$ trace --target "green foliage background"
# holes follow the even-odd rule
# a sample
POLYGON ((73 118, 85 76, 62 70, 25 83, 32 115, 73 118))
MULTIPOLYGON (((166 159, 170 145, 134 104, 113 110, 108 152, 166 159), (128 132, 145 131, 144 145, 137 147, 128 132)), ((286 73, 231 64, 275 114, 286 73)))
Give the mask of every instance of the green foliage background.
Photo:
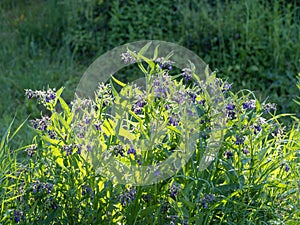
MULTIPOLYGON (((38 113, 37 107, 25 101, 24 88, 40 89, 54 87, 67 86, 63 96, 69 101, 73 98, 73 93, 81 76, 90 63, 104 52, 122 44, 133 41, 151 39, 163 40, 180 44, 195 52, 207 62, 213 70, 219 70, 219 76, 233 83, 236 90, 246 88, 254 91, 261 101, 269 97, 271 102, 276 102, 280 112, 290 112, 300 114, 299 106, 292 100, 300 94, 296 86, 296 76, 300 66, 299 62, 300 56, 300 6, 298 1, 294 0, 287 1, 247 0, 240 1, 226 0, 118 0, 111 1, 99 0, 1 0, 0 7, 0 92, 1 104, 0 108, 1 122, 4 128, 0 128, 0 134, 4 131, 15 112, 17 112, 17 119, 25 119, 29 113, 35 117, 38 113)), ((16 139, 17 144, 28 138, 16 139)), ((31 137, 28 131, 27 136, 31 137)))

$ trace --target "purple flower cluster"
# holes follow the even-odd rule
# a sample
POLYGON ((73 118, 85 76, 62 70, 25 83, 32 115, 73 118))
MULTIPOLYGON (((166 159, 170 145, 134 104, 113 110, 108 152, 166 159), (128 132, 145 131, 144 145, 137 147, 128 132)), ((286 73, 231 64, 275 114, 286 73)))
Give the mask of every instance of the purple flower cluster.
POLYGON ((161 57, 159 59, 158 57, 155 61, 155 63, 158 63, 159 67, 162 69, 172 70, 172 66, 174 63, 173 61, 169 60, 165 60, 165 58, 161 57))
POLYGON ((172 84, 172 83, 171 79, 169 75, 164 75, 161 77, 159 77, 154 80, 153 85, 153 89, 156 97, 161 98, 166 98, 169 91, 172 84))
POLYGON ((75 111, 81 110, 86 109, 84 110, 94 108, 95 106, 94 102, 90 99, 81 99, 77 97, 76 99, 71 102, 72 108, 75 111))
POLYGON ((16 223, 22 222, 21 221, 21 220, 23 216, 23 220, 27 220, 26 219, 25 213, 24 215, 23 212, 19 210, 14 210, 13 218, 12 216, 11 219, 12 220, 16 223))
POLYGON ((33 98, 37 98, 39 102, 44 102, 48 103, 54 100, 55 100, 56 96, 56 89, 49 89, 46 91, 42 91, 36 90, 34 91, 30 89, 25 89, 25 96, 29 99, 33 98))
POLYGON ((242 105, 242 108, 246 110, 247 109, 254 109, 256 106, 256 101, 252 99, 253 100, 250 100, 246 102, 245 101, 242 105))
POLYGON ((94 124, 96 130, 101 131, 102 129, 101 128, 101 124, 102 123, 98 122, 94 124))
POLYGON ((139 113, 143 112, 142 111, 142 109, 147 103, 142 96, 138 96, 138 97, 137 101, 133 104, 132 109, 133 107, 133 112, 138 114, 139 113))
POLYGON ((76 149, 77 149, 77 154, 81 154, 82 148, 82 144, 68 144, 70 145, 65 145, 63 148, 63 149, 66 153, 66 156, 72 155, 73 154, 73 150, 76 149))
POLYGON ((170 197, 174 199, 175 199, 178 194, 180 190, 180 187, 174 184, 172 184, 172 186, 170 188, 170 197))
MULTIPOLYGON (((137 62, 137 61, 136 59, 131 52, 127 50, 127 52, 121 54, 121 59, 123 63, 128 64, 126 63, 133 64, 137 62)), ((136 53, 136 51, 133 52, 136 53)))
POLYGON ((260 125, 255 125, 253 126, 254 128, 254 133, 255 135, 261 131, 262 129, 260 125))
POLYGON ((81 190, 82 195, 88 195, 92 196, 94 193, 91 187, 87 185, 83 185, 82 188, 82 192, 81 190))
POLYGON ((38 130, 45 131, 50 124, 50 120, 51 121, 49 117, 48 116, 44 116, 46 117, 42 117, 41 119, 32 120, 30 121, 32 124, 34 129, 38 130))
POLYGON ((226 80, 222 85, 222 91, 224 92, 230 90, 232 87, 231 83, 230 85, 226 80))
POLYGON ((35 154, 37 147, 36 145, 31 145, 31 146, 25 149, 25 150, 27 153, 29 157, 31 157, 35 154))
POLYGON ((57 133, 56 132, 52 130, 48 130, 48 135, 50 138, 51 139, 56 139, 57 137, 57 133))
POLYGON ((228 103, 226 107, 226 110, 230 111, 234 110, 235 106, 233 103, 228 103))
POLYGON ((249 152, 249 149, 245 148, 244 150, 243 148, 243 152, 246 156, 249 152))
POLYGON ((113 102, 115 98, 114 97, 112 93, 112 89, 110 84, 108 84, 100 83, 96 93, 97 98, 96 99, 96 103, 102 107, 103 108, 107 106, 110 106, 113 102))
POLYGON ((196 104, 196 100, 197 96, 196 93, 195 93, 192 91, 188 91, 188 94, 190 98, 191 103, 196 104))
POLYGON ((131 201, 134 200, 136 192, 136 189, 133 187, 132 187, 128 190, 126 190, 128 191, 124 193, 119 196, 120 201, 123 206, 127 206, 125 205, 130 204, 131 201))
POLYGON ((285 170, 287 173, 290 169, 291 168, 287 165, 289 164, 285 164, 285 170))
POLYGON ((203 208, 208 208, 208 203, 210 203, 214 201, 216 197, 215 196, 214 194, 207 194, 209 195, 205 195, 202 199, 201 197, 200 203, 202 204, 203 208))
POLYGON ((265 113, 270 113, 272 111, 276 111, 276 104, 274 103, 268 103, 264 105, 263 108, 265 113))
POLYGON ((169 124, 173 126, 178 126, 179 124, 179 120, 177 115, 176 114, 172 114, 169 119, 169 124))
POLYGON ((236 118, 236 114, 234 110, 235 109, 235 105, 232 103, 228 103, 226 107, 226 109, 227 117, 232 120, 236 118))
POLYGON ((129 155, 131 154, 136 155, 136 150, 133 148, 129 148, 129 150, 127 152, 128 156, 129 155))
POLYGON ((176 92, 172 95, 171 100, 176 102, 179 105, 183 104, 186 100, 187 102, 187 93, 183 91, 178 91, 176 92))
POLYGON ((192 77, 193 72, 191 68, 184 68, 183 70, 182 68, 182 72, 181 75, 186 79, 184 80, 189 81, 192 77))
POLYGON ((123 146, 120 144, 116 145, 110 147, 114 153, 116 155, 114 156, 119 156, 119 155, 123 157, 124 155, 125 150, 123 146))
POLYGON ((238 145, 239 145, 243 144, 245 139, 244 138, 244 137, 237 136, 235 137, 236 139, 235 144, 238 145))
POLYGON ((46 199, 45 204, 48 209, 50 208, 56 210, 58 207, 59 206, 56 199, 51 196, 50 197, 46 199))
POLYGON ((49 183, 39 182, 41 181, 35 181, 37 182, 33 182, 31 185, 32 190, 34 194, 42 192, 47 192, 45 193, 50 194, 53 189, 53 184, 49 183))
POLYGON ((229 158, 233 157, 234 153, 233 155, 233 152, 232 152, 228 150, 229 151, 225 151, 224 155, 227 159, 231 159, 229 158))

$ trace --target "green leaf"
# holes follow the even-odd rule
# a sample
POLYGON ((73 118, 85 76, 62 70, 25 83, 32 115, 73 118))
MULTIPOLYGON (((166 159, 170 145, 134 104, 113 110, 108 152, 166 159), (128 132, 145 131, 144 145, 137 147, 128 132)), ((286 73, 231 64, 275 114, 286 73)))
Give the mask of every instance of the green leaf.
POLYGON ((111 76, 112 80, 116 83, 122 87, 125 87, 127 85, 117 79, 112 75, 111 76))
POLYGON ((158 56, 158 50, 159 46, 158 44, 155 48, 153 59, 154 60, 156 60, 158 56))
POLYGON ((149 48, 151 46, 152 42, 150 42, 146 44, 138 53, 139 56, 144 54, 149 48))
POLYGON ((65 111, 63 112, 66 112, 67 117, 70 115, 71 111, 69 107, 65 101, 64 102, 63 98, 59 97, 59 101, 63 110, 65 111))
POLYGON ((155 65, 153 61, 150 59, 149 59, 146 57, 142 55, 138 56, 145 61, 150 67, 151 68, 150 75, 155 68, 155 65))
POLYGON ((5 144, 5 142, 9 141, 8 140, 8 136, 9 138, 10 131, 15 119, 15 115, 11 122, 8 128, 5 132, 2 138, 0 145, 0 150, 2 150, 5 144))
POLYGON ((119 95, 114 86, 112 82, 112 80, 110 80, 110 83, 113 95, 116 97, 119 96, 119 95))
POLYGON ((62 87, 58 90, 57 90, 56 94, 56 98, 60 98, 61 95, 64 89, 64 87, 62 87))
MULTIPOLYGON (((9 143, 19 131, 27 121, 29 117, 29 115, 21 124, 14 132, 8 140, 9 143)), ((1 146, 0 148, 1 150, 1 146)))

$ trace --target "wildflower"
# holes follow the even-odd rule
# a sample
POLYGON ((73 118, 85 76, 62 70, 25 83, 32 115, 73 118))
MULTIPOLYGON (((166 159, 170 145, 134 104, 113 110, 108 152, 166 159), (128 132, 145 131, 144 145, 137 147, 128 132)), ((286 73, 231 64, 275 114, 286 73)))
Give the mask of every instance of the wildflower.
POLYGON ((145 100, 141 99, 139 99, 136 103, 137 106, 139 107, 143 107, 147 104, 145 100))
POLYGON ((128 156, 129 155, 131 154, 136 155, 136 150, 132 148, 128 148, 130 149, 127 151, 128 156))
POLYGON ((161 77, 156 78, 153 82, 153 89, 156 96, 156 97, 161 98, 166 98, 167 96, 168 91, 169 93, 171 82, 172 82, 170 76, 165 74, 161 77))
POLYGON ((150 202, 151 198, 151 194, 143 194, 142 197, 145 202, 150 202))
POLYGON ((36 181, 32 183, 31 186, 32 189, 34 194, 35 194, 41 191, 46 191, 46 193, 50 194, 53 189, 53 184, 49 183, 45 183, 38 181, 36 181))
POLYGON ((147 103, 140 95, 139 98, 135 103, 135 105, 134 103, 132 107, 134 112, 135 113, 141 113, 142 111, 142 109, 147 103))
POLYGON ((245 109, 254 109, 256 106, 256 101, 255 100, 251 100, 246 102, 245 101, 242 105, 242 108, 245 109))
POLYGON ((200 200, 200 201, 203 207, 204 208, 208 208, 208 204, 206 203, 210 203, 214 201, 215 199, 215 195, 213 194, 209 194, 205 196, 200 200))
POLYGON ((186 79, 184 80, 189 81, 192 77, 192 75, 193 73, 191 68, 185 68, 183 69, 182 70, 182 74, 181 75, 186 79))
POLYGON ((172 184, 172 186, 170 188, 170 197, 174 199, 176 199, 174 198, 178 195, 180 188, 181 187, 174 185, 176 184, 172 184))
POLYGON ((249 149, 245 148, 244 150, 243 148, 243 153, 247 155, 249 153, 249 149))
POLYGON ((123 194, 121 194, 119 198, 120 198, 120 201, 123 206, 127 206, 125 205, 130 204, 131 201, 134 200, 136 192, 135 188, 131 187, 129 191, 128 189, 127 192, 123 194))
POLYGON ((51 139, 55 139, 57 137, 57 133, 56 132, 52 130, 48 130, 48 135, 50 138, 51 139))
POLYGON ((227 117, 232 120, 236 118, 235 114, 236 114, 234 111, 235 105, 232 103, 228 103, 226 107, 227 113, 227 117))
POLYGON ((191 102, 195 104, 196 102, 197 95, 193 92, 191 91, 189 91, 188 94, 190 98, 191 102))
POLYGON ((31 122, 33 126, 34 129, 44 131, 46 130, 50 123, 50 118, 46 116, 40 119, 32 120, 31 121, 31 122))
POLYGON ((53 188, 53 184, 49 183, 43 183, 42 187, 44 191, 45 190, 48 194, 50 194, 53 188))
POLYGON ((203 106, 205 105, 206 100, 204 98, 203 100, 199 100, 198 103, 203 106))
POLYGON ((96 94, 97 98, 96 99, 96 103, 101 105, 102 109, 103 108, 107 106, 111 105, 111 104, 114 100, 115 99, 112 93, 111 85, 110 84, 106 84, 103 83, 99 84, 96 94))
POLYGON ((287 173, 290 169, 290 168, 287 163, 282 164, 284 165, 284 168, 287 173))
POLYGON ((169 121, 169 123, 173 126, 178 126, 179 122, 179 121, 175 114, 171 115, 173 116, 170 116, 169 121))
POLYGON ((154 173, 155 178, 156 177, 160 175, 160 171, 158 170, 157 169, 154 173))
MULTIPOLYGON (((126 63, 133 64, 137 62, 136 58, 131 54, 133 53, 130 53, 127 49, 127 52, 121 54, 121 60, 124 62, 122 63, 128 64, 126 63)), ((136 53, 136 51, 133 52, 136 53)))
POLYGON ((174 62, 170 60, 166 60, 162 57, 158 58, 155 60, 155 63, 158 63, 160 68, 163 69, 172 70, 172 64, 174 64, 174 62))
POLYGON ((56 89, 51 89, 51 88, 46 91, 41 91, 35 90, 37 91, 33 91, 30 89, 25 89, 25 97, 26 95, 28 99, 30 99, 34 97, 37 98, 38 101, 43 104, 48 103, 55 99, 56 97, 56 89))
POLYGON ((101 124, 100 123, 96 123, 95 126, 96 130, 101 131, 101 124))
POLYGON ((274 103, 268 103, 264 105, 263 108, 265 113, 270 113, 271 111, 275 111, 276 109, 276 104, 274 103))
POLYGON ((71 155, 73 152, 73 146, 71 143, 70 145, 65 145, 63 148, 65 152, 66 150, 66 156, 71 155))
POLYGON ((46 102, 48 103, 49 102, 55 99, 56 97, 55 89, 51 89, 47 90, 47 92, 45 93, 45 97, 44 97, 46 102))
POLYGON ((227 81, 225 81, 222 86, 222 91, 224 92, 230 90, 232 87, 231 83, 230 85, 227 81))
POLYGON ((35 154, 37 147, 36 145, 31 145, 31 146, 25 149, 25 150, 27 153, 29 157, 31 157, 35 154))
POLYGON ((234 155, 231 151, 227 151, 223 154, 225 155, 227 159, 229 159, 234 155))
MULTIPOLYGON (((18 210, 15 210, 14 213, 14 219, 13 219, 15 223, 19 223, 21 220, 22 215, 23 217, 23 212, 18 210)), ((23 218, 25 219, 25 214, 23 218)))
POLYGON ((112 147, 112 148, 115 155, 116 156, 121 155, 119 156, 124 156, 124 149, 122 145, 119 144, 112 147))
POLYGON ((29 99, 30 99, 36 96, 34 91, 33 91, 30 89, 25 89, 25 96, 29 99))
POLYGON ((82 144, 76 144, 75 146, 77 149, 77 154, 81 154, 82 148, 82 144))
POLYGON ((228 103, 226 107, 226 109, 230 111, 234 110, 235 106, 234 104, 230 103, 228 103))
POLYGON ((261 126, 257 125, 254 125, 254 134, 255 134, 259 133, 262 129, 261 126))
POLYGON ((31 186, 33 190, 33 193, 37 193, 40 188, 40 186, 39 181, 35 182, 31 185, 31 186))
POLYGON ((87 150, 87 151, 91 152, 92 151, 92 147, 89 145, 86 146, 87 150))
POLYGON ((173 94, 171 99, 176 102, 176 103, 180 105, 180 104, 184 103, 187 99, 186 93, 182 91, 177 91, 179 92, 174 93, 174 96, 173 94))
POLYGON ((92 195, 93 193, 93 191, 91 187, 87 185, 83 185, 82 188, 82 193, 81 191, 82 195, 92 195))
POLYGON ((244 143, 244 138, 242 137, 236 136, 236 140, 235 143, 236 145, 240 145, 244 143))
POLYGON ((228 111, 227 113, 227 117, 232 120, 234 120, 236 117, 236 113, 233 111, 228 111))

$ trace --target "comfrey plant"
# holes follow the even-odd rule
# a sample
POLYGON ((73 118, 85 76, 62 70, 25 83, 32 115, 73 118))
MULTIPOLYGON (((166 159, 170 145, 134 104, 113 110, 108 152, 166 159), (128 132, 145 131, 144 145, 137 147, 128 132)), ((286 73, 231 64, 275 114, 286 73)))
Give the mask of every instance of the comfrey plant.
POLYGON ((295 223, 299 217, 299 202, 297 198, 299 191, 299 161, 298 156, 300 136, 296 126, 288 130, 278 121, 282 115, 276 115, 276 105, 266 102, 260 102, 251 91, 230 92, 231 84, 216 78, 216 74, 205 72, 206 82, 199 80, 194 72, 197 65, 189 64, 178 74, 173 73, 176 69, 171 55, 158 57, 158 46, 152 59, 143 54, 147 49, 146 45, 139 53, 129 50, 120 56, 124 63, 137 63, 145 77, 145 89, 133 84, 125 84, 112 76, 109 83, 100 83, 93 99, 75 98, 70 107, 61 96, 63 89, 43 91, 26 90, 26 96, 30 99, 35 98, 48 109, 48 113, 30 123, 37 134, 32 144, 24 148, 29 158, 23 162, 23 167, 13 175, 5 175, 6 182, 13 187, 8 193, 2 205, 5 216, 0 221, 13 224, 209 224, 275 224, 288 222, 295 223), (222 139, 218 145, 219 151, 209 151, 212 147, 210 139, 217 136, 214 127, 220 114, 223 118, 222 139), (212 96, 209 91, 220 90, 222 98, 212 96), (216 100, 223 110, 216 112, 212 105, 216 100), (208 151, 209 164, 204 167, 203 158, 208 151), (120 86, 121 90, 117 92, 115 86, 120 86))

